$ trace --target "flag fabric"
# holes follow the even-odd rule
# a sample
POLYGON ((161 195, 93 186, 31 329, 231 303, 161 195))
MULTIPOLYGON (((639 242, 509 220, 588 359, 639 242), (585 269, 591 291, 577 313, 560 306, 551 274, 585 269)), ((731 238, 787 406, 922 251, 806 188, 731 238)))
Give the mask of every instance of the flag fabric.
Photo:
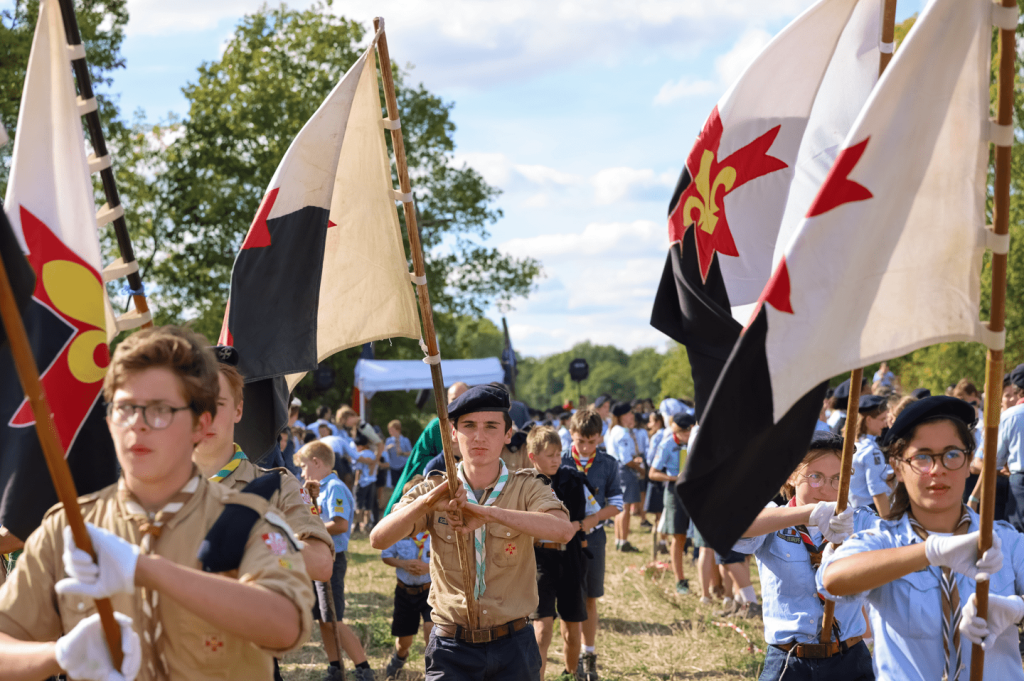
POLYGON ((373 340, 399 336, 419 338, 419 321, 396 209, 373 51, 376 36, 367 51, 358 59, 295 138, 274 174, 233 266, 229 300, 219 342, 236 347, 240 355, 239 370, 246 377, 245 408, 235 434, 240 445, 258 460, 276 444, 276 433, 287 421, 288 391, 318 363, 335 352, 373 340))
POLYGON ((761 295, 755 314, 736 345, 715 388, 677 489, 700 532, 717 551, 729 549, 806 454, 824 393, 824 380, 855 368, 939 342, 980 341, 999 346, 979 320, 981 263, 986 244, 985 213, 987 171, 991 6, 988 0, 932 0, 918 19, 849 132, 827 176, 782 253, 777 254, 773 276, 761 295))
MULTIPOLYGON (((56 0, 43 0, 26 74, 9 181, 4 206, 16 240, 36 275, 35 287, 23 318, 59 438, 79 494, 91 493, 117 480, 116 460, 101 397, 102 384, 109 361, 108 316, 112 318, 104 289, 92 186, 60 9, 56 0)), ((35 430, 35 418, 21 388, 9 347, 0 354, 0 523, 23 540, 38 526, 46 510, 58 501, 35 430)), ((4 262, 12 255, 4 243, 4 262)))
POLYGON ((773 255, 794 231, 834 159, 839 146, 877 81, 881 8, 876 0, 821 0, 780 31, 725 94, 712 111, 687 158, 669 207, 669 253, 653 308, 651 325, 687 347, 695 388, 696 413, 700 420, 718 375, 771 274, 773 255))
MULTIPOLYGON (((0 258, 3 262, 4 269, 12 290, 18 310, 23 314, 32 297, 35 286, 35 274, 27 260, 4 212, 0 204, 0 258)), ((6 349, 8 339, 5 329, 0 328, 0 350, 6 349)))

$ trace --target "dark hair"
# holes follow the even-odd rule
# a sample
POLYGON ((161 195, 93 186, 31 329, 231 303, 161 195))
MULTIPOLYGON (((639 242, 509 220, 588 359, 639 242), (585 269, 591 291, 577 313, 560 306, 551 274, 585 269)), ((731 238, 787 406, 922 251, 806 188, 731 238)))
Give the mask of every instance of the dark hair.
POLYGON ((905 437, 897 439, 885 448, 885 453, 893 472, 886 481, 891 485, 895 485, 890 495, 890 512, 885 516, 885 520, 896 520, 902 517, 910 508, 910 500, 905 484, 897 481, 895 473, 896 465, 902 462, 904 454, 915 436, 918 428, 923 424, 947 421, 953 424, 961 441, 967 452, 968 458, 973 447, 974 439, 971 427, 958 419, 947 417, 939 417, 922 421, 914 426, 913 430, 905 437))
POLYGON ((354 444, 358 446, 367 446, 369 443, 369 438, 361 432, 357 432, 353 440, 354 444))
POLYGON ((307 444, 318 439, 317 435, 307 430, 303 438, 303 444, 307 444))
POLYGON ((321 405, 321 406, 317 408, 316 414, 318 419, 329 420, 330 415, 331 411, 329 407, 325 405, 321 405))

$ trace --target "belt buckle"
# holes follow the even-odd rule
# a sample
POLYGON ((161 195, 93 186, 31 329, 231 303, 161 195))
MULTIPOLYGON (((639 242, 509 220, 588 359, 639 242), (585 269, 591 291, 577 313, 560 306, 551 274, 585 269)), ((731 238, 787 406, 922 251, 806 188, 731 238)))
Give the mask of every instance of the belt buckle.
POLYGON ((466 630, 468 641, 472 643, 489 643, 492 639, 492 631, 489 629, 479 629, 475 630, 466 630))
POLYGON ((831 657, 832 653, 832 643, 827 644, 800 644, 799 648, 800 656, 805 658, 820 659, 831 657))

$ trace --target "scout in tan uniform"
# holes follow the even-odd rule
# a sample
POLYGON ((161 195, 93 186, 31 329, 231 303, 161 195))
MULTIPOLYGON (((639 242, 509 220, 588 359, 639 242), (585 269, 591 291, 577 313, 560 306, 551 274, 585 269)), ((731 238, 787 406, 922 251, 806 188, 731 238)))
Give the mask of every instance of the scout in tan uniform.
MULTIPOLYGON (((217 346, 212 349, 218 360, 219 380, 218 410, 203 438, 194 450, 193 459, 202 474, 210 480, 221 483, 239 492, 256 478, 271 472, 252 463, 234 441, 234 426, 242 419, 244 378, 237 372, 238 352, 230 346, 217 346)), ((334 545, 324 523, 311 507, 312 502, 303 500, 302 488, 298 480, 289 470, 279 468, 274 470, 280 474, 280 489, 269 498, 270 506, 282 516, 295 533, 295 537, 304 544, 301 553, 310 578, 317 581, 330 580, 334 555, 334 545)))
MULTIPOLYGON (((76 679, 115 679, 92 600, 110 596, 125 634, 124 678, 134 678, 140 661, 139 640, 130 629, 141 634, 141 679, 271 679, 273 657, 299 647, 310 636, 312 589, 286 523, 272 524, 260 513, 228 575, 203 572, 197 553, 217 519, 242 505, 266 512, 267 501, 253 495, 243 495, 207 481, 192 463, 192 450, 211 423, 218 393, 216 363, 205 339, 185 329, 166 327, 139 331, 118 345, 105 380, 104 396, 109 405, 108 423, 123 472, 120 482, 80 500, 99 563, 75 548, 60 505, 51 510, 28 540, 17 568, 0 591, 0 679, 39 679, 65 670, 76 679)), ((204 545, 207 556, 222 547, 204 545)))
POLYGON ((488 385, 473 387, 447 407, 454 435, 464 456, 457 472, 461 485, 456 498, 450 501, 444 476, 433 476, 408 492, 370 534, 372 547, 384 550, 401 539, 429 530, 432 546, 430 603, 435 624, 425 655, 426 680, 539 679, 540 659, 536 639, 526 617, 538 607, 534 539, 567 544, 575 532, 564 506, 531 468, 510 473, 500 458, 503 445, 510 441, 509 395, 502 388, 488 385), (473 589, 480 629, 468 630, 465 594, 455 537, 457 531, 467 535, 475 554, 473 589), (463 525, 447 510, 459 510, 463 525))

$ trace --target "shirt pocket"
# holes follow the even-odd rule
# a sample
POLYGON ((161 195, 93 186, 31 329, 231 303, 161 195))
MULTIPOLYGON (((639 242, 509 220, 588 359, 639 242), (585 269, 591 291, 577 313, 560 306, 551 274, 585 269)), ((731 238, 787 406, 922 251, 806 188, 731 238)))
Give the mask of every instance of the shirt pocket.
POLYGON ((461 582, 461 571, 456 540, 457 531, 450 527, 447 523, 447 519, 443 513, 435 513, 433 521, 433 531, 431 539, 431 558, 436 559, 441 570, 448 573, 457 573, 461 582))
POLYGON ((813 574, 811 570, 809 554, 801 543, 795 543, 781 537, 776 533, 771 539, 768 549, 771 559, 773 572, 777 575, 778 591, 781 596, 801 597, 815 593, 813 574))
POLYGON ((491 523, 487 524, 487 543, 488 561, 492 561, 495 566, 506 567, 519 564, 524 548, 521 544, 524 538, 520 531, 500 524, 491 523))
MULTIPOLYGON (((911 573, 894 583, 897 587, 892 599, 898 609, 897 621, 902 622, 902 634, 914 639, 922 639, 933 638, 941 631, 942 619, 940 576, 930 569, 911 573)), ((969 594, 961 594, 961 605, 969 594)))

